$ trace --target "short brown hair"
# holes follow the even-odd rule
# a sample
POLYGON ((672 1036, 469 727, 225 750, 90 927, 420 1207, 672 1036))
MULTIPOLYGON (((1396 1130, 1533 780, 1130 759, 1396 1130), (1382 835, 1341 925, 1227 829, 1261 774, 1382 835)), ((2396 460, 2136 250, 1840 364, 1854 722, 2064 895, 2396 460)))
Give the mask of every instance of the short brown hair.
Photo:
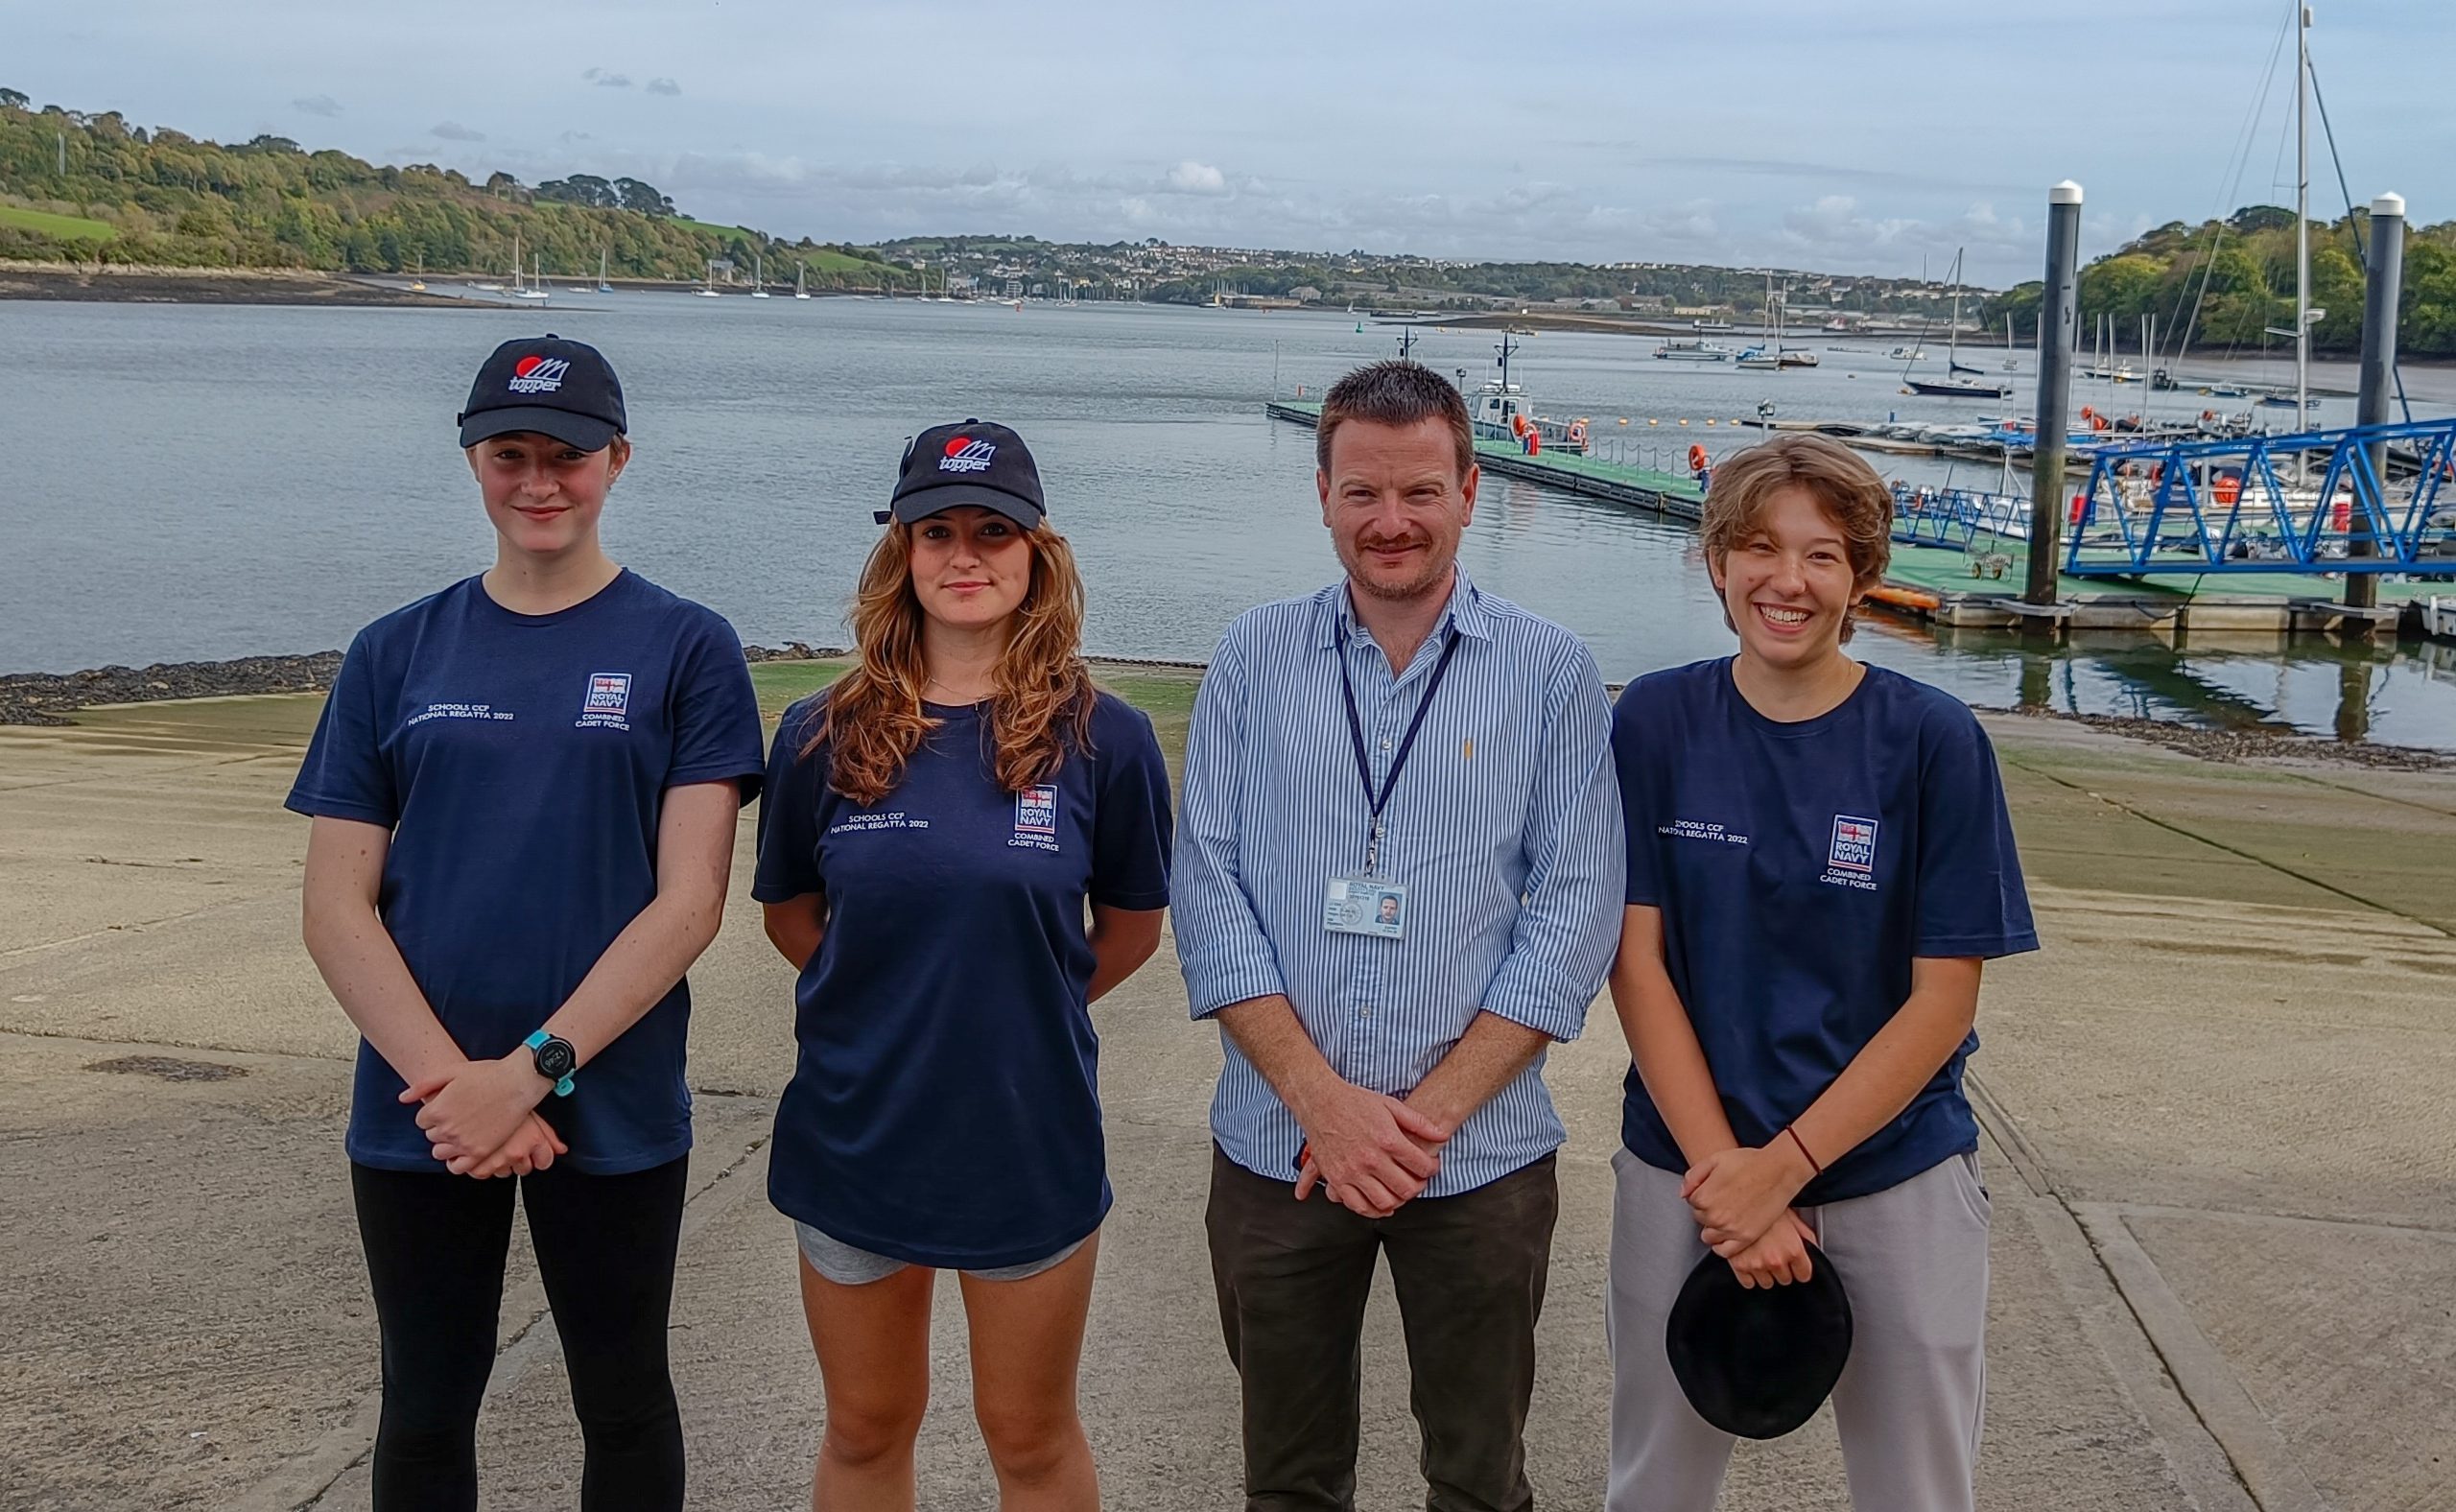
MULTIPOLYGON (((1714 467, 1703 508, 1701 533, 1706 555, 1718 567, 1758 529, 1768 499, 1786 486, 1803 487, 1842 531, 1855 587, 1862 591, 1880 581, 1889 564, 1893 498, 1890 487, 1862 457, 1832 439, 1814 434, 1788 434, 1742 450, 1714 467)), ((1847 640, 1853 627, 1846 618, 1841 632, 1847 640)))
POLYGON ((1317 467, 1326 474, 1330 471, 1333 437, 1340 425, 1353 419, 1405 429, 1432 418, 1444 421, 1453 434, 1458 477, 1463 480, 1476 462, 1469 408, 1456 386, 1426 366, 1413 361, 1391 359, 1371 364, 1348 373, 1326 392, 1317 422, 1317 467))

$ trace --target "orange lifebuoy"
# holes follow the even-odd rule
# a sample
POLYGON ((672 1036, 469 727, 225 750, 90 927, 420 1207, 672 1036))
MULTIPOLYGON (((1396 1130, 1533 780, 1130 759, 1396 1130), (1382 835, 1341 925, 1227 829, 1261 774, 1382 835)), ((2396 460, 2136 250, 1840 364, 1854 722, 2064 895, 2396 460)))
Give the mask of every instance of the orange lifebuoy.
POLYGON ((1708 455, 1701 444, 1692 444, 1688 451, 1688 465, 1691 472, 1703 469, 1708 463, 1708 455))
POLYGON ((1571 422, 1568 432, 1568 439, 1574 444, 1582 444, 1588 439, 1589 428, 1587 419, 1580 418, 1571 422))

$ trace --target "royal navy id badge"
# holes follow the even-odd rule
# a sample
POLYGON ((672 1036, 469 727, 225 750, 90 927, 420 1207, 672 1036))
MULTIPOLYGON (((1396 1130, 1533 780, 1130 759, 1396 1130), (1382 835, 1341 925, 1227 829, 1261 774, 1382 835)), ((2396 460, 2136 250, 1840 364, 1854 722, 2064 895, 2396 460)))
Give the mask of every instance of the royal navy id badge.
POLYGON ((1404 937, 1408 899, 1406 886, 1387 877, 1361 874, 1333 877, 1326 887, 1324 925, 1329 932, 1394 938, 1404 937))

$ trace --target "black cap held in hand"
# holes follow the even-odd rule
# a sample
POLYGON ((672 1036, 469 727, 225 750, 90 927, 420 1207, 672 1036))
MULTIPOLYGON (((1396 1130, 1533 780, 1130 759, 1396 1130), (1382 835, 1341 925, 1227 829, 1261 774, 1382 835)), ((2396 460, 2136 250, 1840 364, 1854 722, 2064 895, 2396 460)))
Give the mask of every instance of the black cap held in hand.
POLYGON ((1684 1284, 1668 1317, 1665 1344, 1673 1374, 1700 1418, 1725 1432, 1755 1439, 1780 1437, 1807 1423, 1830 1392, 1848 1361, 1853 1338, 1852 1312, 1840 1277, 1821 1248, 1806 1245, 1812 1272, 1808 1282, 1759 1288, 1743 1288, 1726 1260, 1708 1252, 1684 1284))
POLYGON ((998 512, 1027 531, 1037 528, 1048 513, 1036 462, 1019 435, 1005 426, 970 419, 959 424, 937 426, 925 431, 908 443, 888 510, 877 512, 879 524, 893 519, 907 525, 954 508, 975 506, 998 512))
POLYGON ((599 351, 587 344, 550 335, 508 342, 499 346, 480 369, 459 421, 463 449, 509 433, 528 432, 547 435, 583 452, 598 452, 627 429, 623 393, 614 370, 599 351))

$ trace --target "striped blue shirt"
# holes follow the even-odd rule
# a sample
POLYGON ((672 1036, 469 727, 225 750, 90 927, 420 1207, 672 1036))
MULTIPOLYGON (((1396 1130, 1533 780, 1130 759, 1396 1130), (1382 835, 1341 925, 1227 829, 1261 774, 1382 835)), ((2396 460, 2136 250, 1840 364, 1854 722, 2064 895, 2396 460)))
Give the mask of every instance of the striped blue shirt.
MULTIPOLYGON (((1200 686, 1190 733, 1172 900, 1177 944, 1195 1019, 1246 1000, 1283 993, 1328 1063, 1348 1082, 1397 1097, 1409 1093, 1459 1040, 1481 1008, 1564 1041, 1579 1034, 1617 942, 1623 901, 1624 836, 1609 746, 1611 713, 1594 658, 1570 631, 1474 588, 1461 570, 1443 620, 1399 675, 1353 612, 1345 581, 1309 597, 1255 607, 1230 626, 1200 686), (1386 808, 1379 869, 1408 887, 1404 939, 1328 932, 1322 919, 1328 881, 1362 869, 1371 820, 1340 697, 1339 657, 1345 658, 1376 787, 1382 785, 1449 635, 1459 644, 1386 808)), ((1566 1135, 1541 1077, 1541 1057, 1456 1130, 1427 1196, 1475 1190, 1558 1148, 1566 1135)), ((1291 1113, 1223 1031, 1225 1063, 1211 1110, 1214 1135, 1230 1158, 1258 1173, 1291 1182, 1303 1135, 1291 1113)))

